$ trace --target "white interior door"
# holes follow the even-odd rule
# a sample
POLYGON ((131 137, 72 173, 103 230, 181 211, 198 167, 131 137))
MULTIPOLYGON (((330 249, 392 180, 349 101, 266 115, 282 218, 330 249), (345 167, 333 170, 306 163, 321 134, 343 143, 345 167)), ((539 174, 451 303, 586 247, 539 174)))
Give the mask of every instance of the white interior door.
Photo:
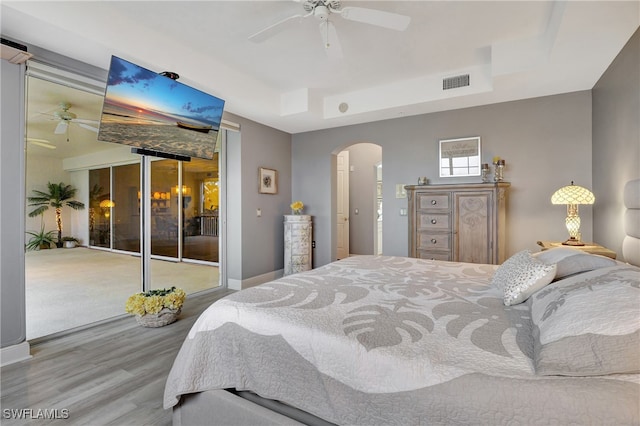
POLYGON ((337 155, 337 216, 336 220, 337 226, 336 253, 337 259, 342 259, 349 256, 349 151, 343 151, 337 155))

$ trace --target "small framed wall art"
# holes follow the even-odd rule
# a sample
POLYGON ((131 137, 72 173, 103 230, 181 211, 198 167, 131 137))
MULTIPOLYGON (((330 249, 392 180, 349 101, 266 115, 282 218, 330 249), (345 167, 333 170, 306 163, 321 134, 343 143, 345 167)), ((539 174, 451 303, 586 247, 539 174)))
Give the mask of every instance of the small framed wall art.
POLYGON ((277 194, 277 170, 260 167, 259 170, 259 193, 266 194, 277 194))

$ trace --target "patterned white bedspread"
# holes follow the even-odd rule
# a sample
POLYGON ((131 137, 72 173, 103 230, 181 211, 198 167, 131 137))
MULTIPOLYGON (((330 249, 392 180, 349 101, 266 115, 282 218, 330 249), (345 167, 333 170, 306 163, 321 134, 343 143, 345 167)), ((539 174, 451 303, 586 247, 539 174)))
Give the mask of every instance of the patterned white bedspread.
MULTIPOLYGON (((527 304, 504 307, 501 291, 489 285, 496 266, 423 260, 410 258, 381 256, 355 256, 303 273, 289 276, 233 294, 215 303, 205 311, 192 328, 176 360, 167 382, 164 404, 167 409, 178 402, 180 395, 212 389, 233 388, 251 390, 264 397, 280 400, 332 422, 343 424, 395 423, 404 424, 420 422, 427 416, 432 421, 457 418, 456 423, 474 422, 485 423, 476 415, 480 410, 490 414, 493 421, 502 422, 495 413, 504 407, 482 408, 483 404, 501 405, 506 394, 539 390, 527 387, 538 380, 542 385, 558 381, 554 378, 536 376, 533 368, 530 308, 527 304), (427 399, 433 395, 456 395, 442 407, 427 399), (371 415, 371 406, 389 400, 389 405, 371 415), (475 389, 488 395, 464 396, 475 389), (500 390, 482 391, 498 385, 500 390), (469 405, 469 414, 460 407, 469 405)), ((523 407, 536 399, 549 399, 547 409, 554 403, 549 396, 528 397, 521 394, 523 407)), ((561 385, 578 389, 584 382, 574 378, 561 385)), ((513 407, 512 412, 524 410, 523 416, 536 415, 530 408, 513 407)), ((503 421, 518 420, 513 414, 505 413, 503 421)))

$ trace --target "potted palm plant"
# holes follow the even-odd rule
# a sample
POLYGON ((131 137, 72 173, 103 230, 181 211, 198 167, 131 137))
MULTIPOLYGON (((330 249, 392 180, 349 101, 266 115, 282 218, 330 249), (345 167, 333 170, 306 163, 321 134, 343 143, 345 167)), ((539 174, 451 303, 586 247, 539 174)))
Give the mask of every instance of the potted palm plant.
POLYGON ((84 203, 78 201, 73 199, 77 190, 71 185, 67 185, 62 182, 58 183, 54 183, 48 182, 47 186, 48 190, 47 192, 36 190, 31 190, 35 195, 28 197, 29 206, 37 207, 29 213, 29 217, 34 217, 42 214, 51 207, 55 208, 55 212, 57 228, 57 247, 63 247, 62 231, 63 227, 62 218, 62 207, 67 206, 77 210, 85 209, 84 203))
POLYGON ((31 237, 26 245, 26 249, 30 251, 44 249, 49 249, 54 242, 54 231, 46 231, 45 233, 44 227, 43 223, 39 232, 31 231, 27 231, 27 234, 31 235, 31 237))

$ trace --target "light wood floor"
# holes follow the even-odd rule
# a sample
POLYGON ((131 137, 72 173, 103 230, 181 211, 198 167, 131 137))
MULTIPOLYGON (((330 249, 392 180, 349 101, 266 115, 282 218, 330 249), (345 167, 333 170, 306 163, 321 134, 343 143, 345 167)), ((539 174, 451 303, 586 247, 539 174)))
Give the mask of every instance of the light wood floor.
POLYGON ((1 401, 0 421, 2 425, 113 425, 171 425, 171 411, 161 408, 165 382, 174 360, 186 335, 200 313, 214 301, 233 292, 228 290, 218 290, 187 299, 177 322, 161 328, 145 328, 138 326, 134 318, 129 316, 65 335, 33 344, 31 348, 32 359, 3 367, 0 371, 1 401), (6 419, 6 409, 27 409, 68 410, 68 419, 27 421, 6 419))

